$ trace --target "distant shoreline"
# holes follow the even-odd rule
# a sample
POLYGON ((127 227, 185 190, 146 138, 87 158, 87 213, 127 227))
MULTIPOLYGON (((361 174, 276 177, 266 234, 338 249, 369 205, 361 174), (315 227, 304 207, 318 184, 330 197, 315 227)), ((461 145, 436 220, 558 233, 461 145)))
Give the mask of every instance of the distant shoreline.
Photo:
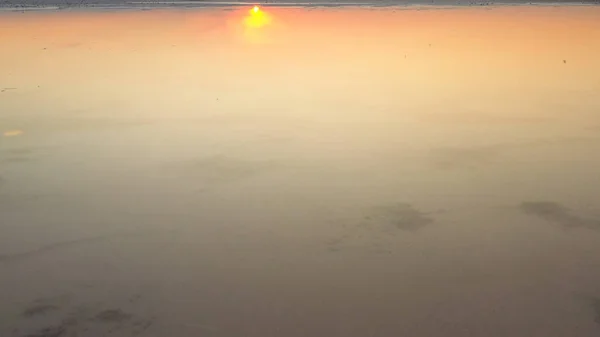
POLYGON ((264 7, 360 7, 377 8, 381 7, 408 8, 421 8, 484 7, 527 6, 549 6, 553 7, 564 6, 593 6, 600 5, 600 0, 588 1, 559 2, 553 1, 537 1, 533 2, 515 1, 492 2, 480 1, 446 1, 442 0, 432 1, 379 1, 375 0, 369 1, 354 1, 350 0, 338 1, 260 1, 253 2, 247 1, 191 1, 187 0, 177 1, 133 1, 103 0, 80 1, 74 0, 30 0, 18 3, 14 1, 0 0, 0 12, 50 10, 85 9, 157 9, 180 8, 220 8, 253 6, 257 4, 264 7))

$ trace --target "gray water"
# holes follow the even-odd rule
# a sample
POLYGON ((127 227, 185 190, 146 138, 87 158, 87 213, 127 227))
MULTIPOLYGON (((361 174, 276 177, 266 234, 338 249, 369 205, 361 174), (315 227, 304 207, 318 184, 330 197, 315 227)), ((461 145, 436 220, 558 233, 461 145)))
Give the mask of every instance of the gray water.
POLYGON ((281 337, 502 336, 555 337, 596 336, 600 335, 600 178, 600 10, 595 7, 494 7, 490 9, 456 9, 406 10, 266 8, 253 15, 249 8, 164 11, 60 11, 0 14, 0 269, 0 336, 20 337, 99 336, 241 336, 281 337))

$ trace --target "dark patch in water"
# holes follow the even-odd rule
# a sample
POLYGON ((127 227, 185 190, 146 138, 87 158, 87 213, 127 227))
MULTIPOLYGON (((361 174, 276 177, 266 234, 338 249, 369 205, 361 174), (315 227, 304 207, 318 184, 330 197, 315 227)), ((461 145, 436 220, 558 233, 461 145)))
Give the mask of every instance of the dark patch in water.
POLYGON ((372 208, 369 214, 364 216, 354 226, 350 226, 351 229, 344 229, 339 236, 331 239, 326 242, 328 252, 337 252, 341 250, 359 248, 371 254, 392 254, 390 248, 394 245, 394 241, 397 233, 402 232, 415 232, 435 222, 429 215, 414 208, 409 203, 399 203, 392 205, 372 208))
POLYGON ((564 228, 579 228, 600 229, 600 221, 592 219, 583 218, 572 213, 570 209, 564 206, 554 202, 549 202, 544 201, 540 202, 524 202, 520 205, 520 209, 525 213, 529 215, 536 216, 545 220, 559 225, 564 228))
POLYGON ((396 205, 379 208, 377 213, 367 218, 377 222, 387 223, 398 229, 406 231, 416 231, 434 222, 433 219, 427 216, 426 214, 415 209, 410 204, 404 203, 400 203, 396 205))
POLYGON ((154 324, 155 319, 153 318, 150 318, 146 319, 142 319, 137 321, 133 323, 133 329, 132 334, 135 336, 143 334, 146 331, 154 324))
POLYGON ((77 320, 74 318, 68 318, 63 320, 58 324, 54 326, 49 326, 41 329, 35 332, 24 335, 24 337, 57 337, 66 336, 69 331, 71 327, 77 324, 77 320))
POLYGON ((239 181, 259 175, 269 171, 276 167, 276 164, 272 162, 260 162, 248 161, 222 156, 214 156, 170 165, 167 169, 168 174, 188 180, 192 179, 194 183, 202 185, 203 188, 208 188, 239 181))
MULTIPOLYGON (((61 319, 40 329, 35 327, 33 331, 32 322, 28 320, 24 321, 23 329, 19 328, 13 329, 15 336, 26 337, 47 337, 80 336, 110 336, 114 335, 125 336, 136 336, 146 334, 155 322, 155 316, 143 317, 139 317, 135 315, 124 311, 120 309, 109 309, 98 311, 97 310, 91 311, 84 306, 79 306, 61 319), (26 332, 18 332, 24 330, 30 330, 26 332)), ((44 313, 49 310, 58 309, 58 306, 48 305, 48 301, 54 302, 57 299, 42 299, 34 302, 35 305, 27 309, 23 315, 28 317, 44 313)))
POLYGON ((46 313, 59 309, 56 306, 47 304, 37 304, 28 308, 23 311, 22 316, 29 318, 34 316, 46 314, 46 313))
POLYGON ((105 310, 99 313, 95 316, 94 320, 101 322, 108 323, 122 323, 131 319, 133 315, 125 313, 119 309, 112 309, 108 310, 105 310))
POLYGON ((27 337, 59 337, 64 335, 67 331, 67 327, 66 327, 62 325, 58 325, 60 326, 51 327, 47 327, 33 333, 25 335, 27 337))

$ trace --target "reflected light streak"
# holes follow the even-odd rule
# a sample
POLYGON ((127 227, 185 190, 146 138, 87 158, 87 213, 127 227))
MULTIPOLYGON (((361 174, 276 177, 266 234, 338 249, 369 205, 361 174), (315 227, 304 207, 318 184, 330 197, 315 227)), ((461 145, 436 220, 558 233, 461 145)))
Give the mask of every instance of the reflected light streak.
POLYGON ((3 134, 4 137, 12 137, 19 136, 23 134, 23 131, 21 130, 8 130, 10 131, 5 131, 3 134))

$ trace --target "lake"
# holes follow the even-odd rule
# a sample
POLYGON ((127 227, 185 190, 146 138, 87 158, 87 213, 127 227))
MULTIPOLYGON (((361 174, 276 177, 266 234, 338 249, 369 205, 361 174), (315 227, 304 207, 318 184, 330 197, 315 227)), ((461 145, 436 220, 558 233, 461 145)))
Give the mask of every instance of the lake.
POLYGON ((143 10, 79 9, 0 13, 0 311, 0 337, 109 336, 347 337, 438 336, 526 337, 597 336, 600 330, 600 6, 387 7, 271 7, 184 8, 143 10))

